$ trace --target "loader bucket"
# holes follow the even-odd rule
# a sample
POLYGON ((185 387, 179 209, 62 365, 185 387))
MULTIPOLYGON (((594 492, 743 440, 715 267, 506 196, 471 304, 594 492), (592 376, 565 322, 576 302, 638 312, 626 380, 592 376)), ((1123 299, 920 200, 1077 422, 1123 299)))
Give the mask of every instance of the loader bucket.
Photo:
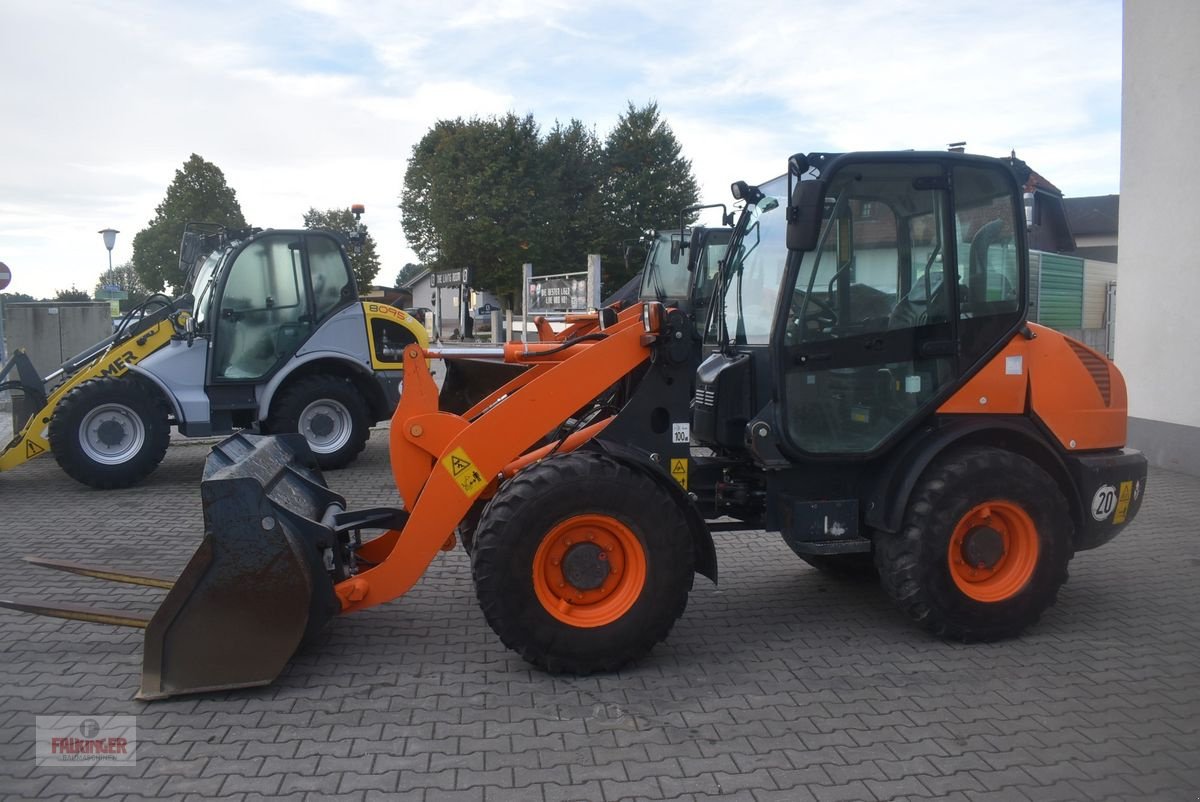
POLYGON ((516 364, 478 359, 447 359, 444 363, 445 375, 439 395, 438 411, 461 415, 477 403, 527 369, 527 365, 516 364))
POLYGON ((317 632, 341 609, 322 559, 322 545, 331 545, 336 535, 324 522, 345 508, 345 499, 329 490, 302 435, 258 436, 238 433, 216 446, 207 460, 201 487, 204 519, 204 539, 146 627, 140 699, 155 699, 188 693, 256 686, 272 682, 305 638, 317 632))

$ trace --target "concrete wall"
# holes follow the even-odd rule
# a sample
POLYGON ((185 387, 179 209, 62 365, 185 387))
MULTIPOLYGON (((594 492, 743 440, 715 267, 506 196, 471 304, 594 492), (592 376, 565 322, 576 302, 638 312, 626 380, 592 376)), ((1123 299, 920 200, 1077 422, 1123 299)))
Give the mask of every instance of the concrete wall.
POLYGON ((18 348, 25 348, 34 365, 43 376, 53 372, 66 360, 111 335, 114 331, 108 302, 39 302, 7 304, 5 308, 5 335, 7 351, 10 355, 18 348))
POLYGON ((1194 220, 1200 217, 1200 158, 1194 144, 1200 136, 1200 111, 1196 81, 1200 71, 1200 3, 1195 0, 1126 0, 1124 7, 1120 261, 1123 267, 1117 314, 1116 361, 1128 381, 1130 405, 1130 445, 1143 448, 1155 463, 1200 475, 1200 367, 1194 355, 1200 338, 1200 273, 1194 261, 1194 220))

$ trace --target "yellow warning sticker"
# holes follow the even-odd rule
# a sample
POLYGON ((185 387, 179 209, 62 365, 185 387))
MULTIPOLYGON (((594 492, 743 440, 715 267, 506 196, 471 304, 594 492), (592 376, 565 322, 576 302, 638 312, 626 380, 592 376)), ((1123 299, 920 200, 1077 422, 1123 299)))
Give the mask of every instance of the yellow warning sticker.
POLYGON ((1119 499, 1113 518, 1114 525, 1124 523, 1126 519, 1131 499, 1133 481, 1125 481, 1120 484, 1119 499))
POLYGON ((31 458, 43 452, 45 449, 33 441, 28 439, 26 442, 26 457, 31 458))
POLYGON ((672 476, 685 491, 688 487, 688 459, 684 458, 679 458, 670 460, 670 468, 672 476))
POLYGON ((486 486, 487 482, 462 447, 454 449, 449 455, 442 459, 441 463, 450 474, 465 495, 469 497, 474 497, 486 486))

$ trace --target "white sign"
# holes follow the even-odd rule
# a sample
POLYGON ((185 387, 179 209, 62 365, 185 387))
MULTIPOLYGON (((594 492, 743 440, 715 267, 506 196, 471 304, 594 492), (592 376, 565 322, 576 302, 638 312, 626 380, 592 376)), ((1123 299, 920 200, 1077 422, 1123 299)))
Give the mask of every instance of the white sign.
POLYGON ((690 425, 687 423, 672 423, 672 443, 679 444, 690 444, 690 425))
POLYGON ((1117 492, 1115 486, 1106 484, 1100 487, 1096 492, 1093 497, 1091 505, 1091 513, 1093 518, 1098 521, 1103 521, 1108 519, 1115 509, 1117 502, 1117 492))

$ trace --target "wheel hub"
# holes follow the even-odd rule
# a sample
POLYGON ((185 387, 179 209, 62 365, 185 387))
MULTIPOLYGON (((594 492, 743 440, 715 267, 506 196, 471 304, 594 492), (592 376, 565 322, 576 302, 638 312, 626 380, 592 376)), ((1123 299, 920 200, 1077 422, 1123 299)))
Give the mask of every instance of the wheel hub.
POLYGON ((979 568, 990 569, 996 566, 1005 553, 1005 547, 1003 535, 994 528, 985 525, 973 528, 964 536, 962 548, 962 555, 967 564, 979 568))
POLYGON ((143 446, 147 437, 146 429, 139 414, 133 409, 121 403, 106 403, 98 406, 87 413, 80 424, 78 433, 81 450, 88 459, 103 465, 121 465, 136 456, 143 446))
POLYGON ((1005 500, 995 499, 976 506, 963 515, 952 534, 946 554, 951 578, 957 588, 973 601, 985 603, 1002 602, 1019 594, 1032 580, 1038 564, 1040 548, 1037 528, 1030 514, 1018 504, 1005 500))
POLYGON ((330 435, 334 429, 334 422, 328 414, 319 413, 313 415, 309 422, 309 429, 316 437, 324 439, 330 435))
POLYGON ((646 556, 641 542, 630 528, 615 518, 600 514, 584 514, 565 519, 546 533, 534 556, 531 574, 534 593, 547 613, 562 622, 582 628, 602 626, 617 621, 631 609, 641 594, 648 571, 646 556))
POLYGON ((109 447, 114 447, 119 445, 127 436, 125 428, 119 420, 109 418, 101 422, 96 431, 96 437, 100 444, 109 447))
POLYGON ((341 402, 331 398, 315 400, 307 405, 301 413, 298 423, 298 429, 305 437, 314 452, 326 454, 333 453, 347 444, 354 433, 351 413, 341 402))
POLYGON ((610 566, 606 552, 592 542, 574 544, 569 548, 562 561, 563 575, 569 584, 580 590, 593 590, 601 587, 610 574, 610 566))

